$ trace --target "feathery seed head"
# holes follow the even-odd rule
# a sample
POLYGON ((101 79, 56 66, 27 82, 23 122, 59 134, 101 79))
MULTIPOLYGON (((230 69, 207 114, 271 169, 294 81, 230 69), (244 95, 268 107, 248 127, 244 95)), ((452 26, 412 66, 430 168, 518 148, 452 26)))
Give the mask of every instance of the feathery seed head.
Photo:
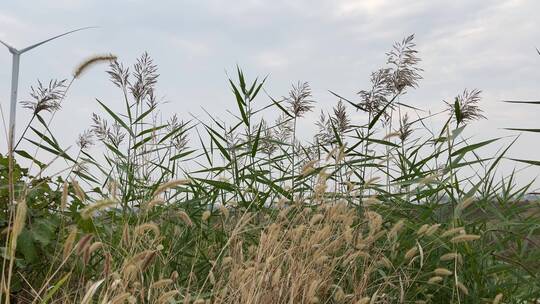
POLYGON ((443 233, 441 234, 441 238, 449 237, 459 233, 460 234, 464 233, 464 227, 455 227, 457 228, 453 228, 449 229, 443 233))
POLYGON ((428 284, 436 284, 442 281, 443 281, 443 277, 439 276, 435 276, 431 277, 428 281, 428 284))
POLYGON ((451 239, 450 242, 455 243, 460 243, 465 242, 472 241, 480 239, 480 236, 478 235, 466 234, 463 234, 456 236, 451 239))
POLYGON ((181 210, 177 213, 177 214, 182 221, 183 221, 185 225, 189 227, 193 226, 193 223, 191 219, 187 213, 185 211, 181 210))
POLYGON ((154 198, 155 198, 161 194, 169 189, 179 186, 184 185, 188 185, 191 183, 189 179, 180 179, 178 180, 173 180, 165 183, 161 185, 155 190, 154 194, 154 198))
POLYGON ((80 77, 83 73, 91 67, 97 64, 105 62, 108 63, 112 61, 116 61, 117 60, 117 56, 110 54, 106 54, 108 55, 95 55, 87 59, 79 64, 75 70, 72 76, 76 79, 80 77))
POLYGON ((504 294, 500 293, 496 295, 492 303, 493 304, 498 304, 502 301, 503 295, 504 294))
POLYGON ((436 275, 441 276, 449 276, 453 274, 451 271, 445 268, 437 268, 432 272, 436 275))

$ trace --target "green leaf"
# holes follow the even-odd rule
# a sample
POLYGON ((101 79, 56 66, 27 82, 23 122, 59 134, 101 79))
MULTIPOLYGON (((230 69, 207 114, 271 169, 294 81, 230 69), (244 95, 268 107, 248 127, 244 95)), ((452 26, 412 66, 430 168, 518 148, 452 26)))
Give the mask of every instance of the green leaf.
POLYGON ((45 164, 37 160, 28 153, 26 151, 22 150, 15 150, 15 153, 22 157, 26 158, 34 162, 35 163, 42 169, 46 166, 45 164))
POLYGON ((236 190, 235 185, 222 181, 213 180, 197 178, 195 179, 197 180, 210 185, 217 188, 228 191, 234 191, 236 190))
POLYGON ((372 129, 372 128, 377 122, 380 118, 386 111, 386 110, 390 105, 392 103, 393 99, 387 103, 383 108, 383 109, 378 112, 377 114, 372 120, 369 124, 368 129, 368 130, 372 129))
POLYGON ((283 112, 288 116, 291 118, 294 118, 294 116, 287 111, 282 105, 271 97, 270 96, 271 101, 283 112))
POLYGON ((136 135, 138 136, 136 137, 141 137, 142 135, 146 135, 145 134, 154 132, 164 128, 168 126, 167 125, 163 125, 161 126, 155 127, 144 130, 136 135))
POLYGON ((191 151, 187 151, 173 156, 169 159, 172 161, 182 158, 188 155, 193 153, 194 152, 196 151, 194 150, 189 150, 191 151))
POLYGON ((110 109, 99 100, 97 98, 96 100, 106 111, 115 121, 119 124, 133 137, 135 137, 134 133, 122 119, 110 109))
POLYGON ((343 146, 342 140, 341 139, 335 126, 333 121, 332 120, 331 118, 330 120, 331 126, 335 137, 337 142, 340 147, 343 146))
POLYGON ((146 143, 153 139, 154 137, 155 136, 151 135, 138 142, 130 149, 135 150, 146 143))
POLYGON ((43 298, 41 301, 41 303, 46 304, 54 295, 64 284, 71 275, 71 272, 69 272, 57 282, 52 287, 43 298))
POLYGON ((237 66, 237 72, 240 85, 240 87, 243 93, 246 93, 246 84, 244 76, 242 71, 238 65, 237 66))
POLYGON ((456 96, 454 104, 454 110, 457 122, 459 123, 462 122, 463 118, 459 101, 459 100, 456 96))
POLYGON ((472 151, 489 144, 494 142, 500 139, 501 138, 495 138, 497 139, 493 139, 489 140, 474 144, 472 144, 457 150, 455 152, 451 153, 451 156, 454 156, 467 153, 468 152, 472 151))
POLYGON ((242 117, 243 122, 249 127, 249 121, 244 108, 246 105, 245 101, 243 99, 240 94, 240 93, 232 81, 233 80, 229 80, 234 92, 238 106, 239 109, 242 117))
POLYGON ((44 119, 38 114, 37 115, 38 121, 43 125, 49 134, 52 138, 52 140, 56 143, 57 147, 59 145, 57 140, 54 137, 52 133, 49 128, 48 123, 46 123, 44 119))
POLYGON ((60 149, 57 143, 44 134, 40 132, 36 129, 32 127, 29 128, 39 137, 46 142, 52 147, 57 150, 61 150, 60 149))
POLYGON ((509 158, 511 160, 524 163, 536 166, 540 166, 540 161, 532 160, 519 159, 509 158))
POLYGON ((208 132, 213 142, 217 145, 218 148, 221 152, 224 157, 229 161, 231 161, 231 158, 229 154, 225 148, 219 142, 214 136, 211 132, 208 132))
POLYGON ((504 100, 506 101, 502 101, 507 103, 522 104, 527 104, 540 105, 540 101, 520 101, 504 100))
POLYGON ((253 93, 252 93, 250 89, 249 95, 252 100, 255 99, 255 98, 258 94, 260 90, 264 84, 267 78, 266 76, 262 81, 257 87, 253 93))
POLYGON ((51 218, 52 219, 46 219, 42 218, 37 220, 32 226, 31 231, 33 239, 41 244, 42 246, 46 246, 51 243, 52 240, 56 239, 56 232, 57 222, 51 218))
POLYGON ((155 105, 152 105, 149 109, 140 115, 133 123, 134 124, 139 123, 137 122, 141 121, 156 108, 155 105))
POLYGON ((25 261, 29 263, 33 263, 38 260, 38 255, 36 247, 34 243, 34 240, 31 232, 24 228, 18 238, 17 243, 17 249, 24 257, 25 261))
POLYGON ((520 131, 531 132, 540 133, 540 129, 536 129, 520 128, 503 128, 506 130, 516 131, 520 131))
POLYGON ((65 159, 67 159, 75 163, 76 161, 68 155, 64 152, 66 151, 56 150, 53 149, 31 140, 27 140, 31 143, 38 147, 51 153, 59 156, 65 159))
POLYGON ((252 158, 253 157, 255 157, 258 147, 259 143, 260 135, 262 126, 262 122, 259 126, 257 134, 255 139, 253 145, 251 153, 252 158))

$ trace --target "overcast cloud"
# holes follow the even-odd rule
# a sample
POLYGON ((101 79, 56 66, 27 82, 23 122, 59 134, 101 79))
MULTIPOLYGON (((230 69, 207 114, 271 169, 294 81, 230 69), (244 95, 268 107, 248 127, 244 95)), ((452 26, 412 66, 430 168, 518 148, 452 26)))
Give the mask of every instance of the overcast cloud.
MULTIPOLYGON (((385 62, 385 54, 393 43, 414 32, 425 73, 419 89, 407 95, 406 103, 435 112, 444 108, 443 100, 450 100, 465 88, 477 88, 483 91, 482 105, 489 120, 475 123, 468 133, 474 140, 513 135, 503 127, 540 127, 538 107, 517 106, 500 103, 504 99, 540 99, 540 58, 535 49, 540 46, 540 27, 537 21, 540 2, 535 0, 452 1, 322 0, 226 1, 222 0, 164 1, 103 1, 99 0, 7 1, 0 3, 0 38, 17 47, 22 47, 66 30, 95 24, 101 28, 78 33, 25 54, 21 64, 20 100, 26 98, 30 87, 37 79, 68 78, 81 60, 93 54, 111 52, 119 56, 121 61, 130 64, 144 51, 148 51, 160 68, 159 95, 167 102, 165 109, 185 117, 202 113, 201 106, 218 115, 235 106, 226 83, 226 71, 233 71, 236 64, 241 65, 249 76, 269 75, 266 91, 276 97, 286 94, 291 83, 300 80, 310 81, 321 109, 329 109, 337 100, 326 91, 332 90, 354 99, 356 92, 367 86, 370 73, 385 62)), ((94 97, 114 105, 119 96, 104 74, 104 66, 89 71, 74 87, 63 111, 59 113, 54 127, 66 141, 72 141, 89 125, 91 113, 97 109, 94 97)), ((540 136, 524 133, 510 153, 515 158, 540 159, 540 136)), ((0 101, 5 114, 8 108, 11 62, 11 55, 3 48, 0 52, 0 101)), ((538 168, 529 168, 521 180, 537 176, 538 168)), ((0 137, 1 152, 5 152, 5 139, 3 133, 0 137)), ((19 109, 19 126, 26 118, 24 111, 19 109)), ((302 122, 307 128, 315 118, 315 114, 302 122)), ((507 163, 504 167, 508 174, 515 164, 507 163)), ((500 147, 511 139, 506 138, 493 148, 500 147)))

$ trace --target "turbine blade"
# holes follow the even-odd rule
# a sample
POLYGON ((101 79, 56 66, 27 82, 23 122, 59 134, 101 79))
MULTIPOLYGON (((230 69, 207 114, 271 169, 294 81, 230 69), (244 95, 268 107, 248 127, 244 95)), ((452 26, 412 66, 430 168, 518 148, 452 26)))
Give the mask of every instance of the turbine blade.
POLYGON ((1 40, 0 39, 0 43, 7 47, 9 51, 13 54, 17 53, 19 51, 5 42, 1 40))
POLYGON ((23 53, 37 47, 50 41, 61 37, 75 32, 84 30, 92 28, 97 28, 95 27, 85 27, 77 29, 58 35, 48 39, 32 45, 20 50, 19 52, 22 54, 23 53))

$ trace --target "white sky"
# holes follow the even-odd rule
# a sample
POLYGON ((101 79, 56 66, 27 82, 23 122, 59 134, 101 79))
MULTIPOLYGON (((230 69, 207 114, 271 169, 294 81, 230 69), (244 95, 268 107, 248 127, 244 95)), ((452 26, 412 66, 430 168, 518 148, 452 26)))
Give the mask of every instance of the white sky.
MULTIPOLYGON (((482 107, 489 120, 473 123, 467 134, 477 141, 515 134, 501 129, 507 127, 540 128, 540 107, 510 105, 499 102, 504 99, 540 99, 540 57, 535 51, 540 45, 540 28, 537 23, 540 1, 532 0, 455 1, 321 0, 227 1, 223 0, 145 1, 58 0, 40 1, 6 1, 0 5, 0 39, 18 47, 23 47, 53 35, 78 27, 96 25, 101 28, 78 33, 29 52, 22 57, 19 100, 27 98, 30 86, 38 79, 46 81, 52 78, 69 78, 75 66, 83 59, 94 54, 112 52, 128 65, 147 50, 161 69, 157 94, 168 102, 165 109, 189 120, 191 114, 200 115, 203 107, 216 114, 223 114, 226 108, 235 110, 235 103, 228 87, 225 71, 233 72, 236 64, 242 66, 249 77, 270 75, 265 89, 276 98, 286 94, 291 83, 301 80, 309 81, 321 109, 329 109, 337 100, 326 91, 330 89, 354 100, 357 91, 367 87, 370 73, 385 62, 385 54, 393 43, 414 32, 425 72, 419 89, 407 95, 404 102, 435 112, 445 107, 442 100, 450 100, 465 88, 477 88, 483 91, 482 107)), ((119 102, 119 96, 104 72, 104 67, 97 67, 85 75, 73 88, 63 110, 58 114, 54 127, 63 142, 73 142, 79 133, 89 126, 91 113, 98 110, 95 97, 113 106, 119 102)), ((510 152, 510 157, 540 160, 540 134, 523 134, 510 152)), ((0 54, 0 100, 5 114, 8 110, 11 55, 4 49, 0 54)), ((522 173, 521 182, 536 177, 540 171, 537 166, 522 173)), ((320 109, 301 122, 309 130, 320 109)), ((507 137, 485 152, 489 155, 511 139, 507 137)), ((27 116, 19 107, 18 125, 22 125, 27 116)), ((3 133, 0 137, 0 152, 7 150, 3 133)), ((508 162, 502 167, 507 174, 516 165, 508 162)))

